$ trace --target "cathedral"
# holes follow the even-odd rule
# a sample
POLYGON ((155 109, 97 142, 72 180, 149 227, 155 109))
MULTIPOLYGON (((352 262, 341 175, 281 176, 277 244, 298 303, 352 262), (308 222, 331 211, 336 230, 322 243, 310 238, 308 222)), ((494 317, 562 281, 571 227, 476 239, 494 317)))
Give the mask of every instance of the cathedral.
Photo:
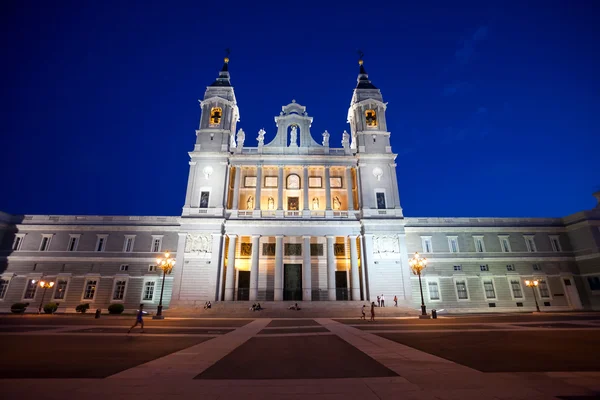
POLYGON ((371 301, 385 295, 388 305, 395 296, 401 306, 418 309, 422 300, 428 307, 451 312, 511 312, 541 310, 600 309, 600 192, 595 193, 599 206, 562 218, 462 218, 406 217, 400 203, 395 158, 386 121, 387 106, 379 89, 371 81, 361 59, 357 81, 348 110, 348 132, 344 131, 341 143, 332 143, 328 131, 319 134, 309 131, 313 120, 306 107, 293 101, 275 115, 276 133, 270 140, 263 129, 256 133, 257 147, 245 146, 246 132, 236 126, 241 118, 226 58, 218 77, 207 88, 200 103, 201 115, 193 150, 189 152, 189 178, 181 216, 143 216, 13 215, 0 212, 0 311, 7 311, 17 301, 35 304, 28 312, 37 311, 37 304, 44 300, 58 303, 58 312, 74 312, 78 305, 88 303, 94 310, 118 303, 133 311, 143 302, 149 310, 157 309, 161 296, 164 306, 197 307, 208 301, 371 301), (417 251, 429 261, 420 280, 413 274, 409 261, 417 251), (156 260, 168 249, 176 263, 164 280, 156 260), (54 283, 47 294, 40 281, 54 283), (538 284, 530 289, 526 284, 535 280, 538 284))

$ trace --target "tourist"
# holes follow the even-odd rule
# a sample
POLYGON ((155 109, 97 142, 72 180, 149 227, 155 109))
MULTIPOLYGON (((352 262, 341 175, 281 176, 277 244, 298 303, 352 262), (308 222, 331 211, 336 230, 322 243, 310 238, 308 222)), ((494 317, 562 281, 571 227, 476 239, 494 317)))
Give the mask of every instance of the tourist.
POLYGON ((258 304, 257 302, 256 311, 258 311, 262 310, 262 308, 259 302, 258 304))
POLYGON ((362 313, 361 320, 366 320, 365 307, 366 307, 363 303, 361 311, 362 313))
POLYGON ((210 301, 207 301, 204 306, 204 309, 210 309, 211 307, 212 306, 210 301))
POLYGON ((380 307, 381 307, 381 300, 380 296, 377 296, 377 306, 380 307))
POLYGON ((250 308, 250 311, 256 311, 256 308, 257 306, 255 302, 250 308))
POLYGON ((374 307, 375 309, 375 304, 376 303, 372 302, 371 307, 371 316, 370 321, 375 321, 375 312, 374 307))
POLYGON ((381 294, 381 307, 385 307, 385 305, 384 300, 385 302, 384 296, 385 295, 381 294))
POLYGON ((130 333, 133 328, 135 328, 139 323, 141 326, 141 332, 144 333, 144 326, 143 315, 147 313, 143 310, 144 304, 140 304, 140 307, 138 311, 137 309, 136 321, 134 325, 129 329, 128 334, 130 333))
POLYGON ((296 310, 296 311, 300 310, 300 309, 297 303, 296 303, 288 308, 291 310, 296 310))
POLYGON ((398 305, 398 302, 397 297, 395 294, 393 301, 394 299, 395 307, 399 306, 398 305))

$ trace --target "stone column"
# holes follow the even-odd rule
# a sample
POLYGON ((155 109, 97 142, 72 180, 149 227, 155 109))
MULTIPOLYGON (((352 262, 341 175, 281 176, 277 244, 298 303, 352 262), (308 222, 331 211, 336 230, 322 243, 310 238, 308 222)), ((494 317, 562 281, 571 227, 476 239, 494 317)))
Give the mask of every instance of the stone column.
POLYGON ((187 233, 178 233, 178 239, 177 250, 175 260, 175 265, 173 269, 173 285, 172 292, 171 301, 180 300, 180 295, 183 281, 182 281, 185 263, 185 246, 187 235, 187 233))
POLYGON ((220 253, 222 238, 224 236, 219 233, 211 234, 212 238, 211 259, 208 268, 212 269, 211 275, 209 279, 209 284, 215 291, 214 296, 211 296, 214 301, 219 301, 219 292, 218 288, 220 285, 221 280, 219 264, 221 255, 220 253))
POLYGON ((303 254, 302 280, 303 296, 303 301, 312 301, 311 269, 310 237, 311 236, 303 236, 303 246, 302 250, 303 254))
POLYGON ((358 266, 357 235, 349 235, 350 243, 350 250, 351 272, 351 292, 353 301, 360 301, 360 287, 358 266))
POLYGON ((394 208, 398 208, 397 209, 401 208, 400 204, 399 193, 397 178, 396 169, 396 163, 390 163, 390 171, 391 175, 390 179, 392 180, 392 186, 393 194, 394 208))
POLYGON ((234 190, 233 196, 232 209, 237 210, 239 209, 239 194, 240 184, 242 172, 242 167, 240 166, 235 166, 234 190))
POLYGON ((276 238, 275 268, 274 275, 274 301, 283 301, 283 241, 284 237, 279 234, 276 238))
POLYGON ((233 301, 234 296, 235 282, 235 261, 236 243, 237 235, 233 234, 228 234, 229 239, 228 250, 228 256, 226 273, 225 286, 225 290, 224 301, 233 301))
POLYGON ((352 167, 346 167, 346 174, 347 196, 347 210, 352 211, 350 210, 354 210, 353 192, 352 183, 353 183, 352 178, 352 167))
POLYGON ((278 201, 277 210, 283 210, 283 187, 284 189, 283 175, 284 169, 283 171, 283 166, 279 166, 278 169, 278 201))
POLYGON ((303 166, 303 195, 304 201, 303 210, 307 211, 310 210, 309 203, 309 195, 308 174, 308 166, 303 166))
POLYGON ((336 289, 335 276, 336 268, 334 250, 334 246, 335 236, 327 236, 327 271, 328 293, 328 298, 331 302, 336 300, 336 289))
POLYGON ((370 287, 371 278, 370 273, 371 267, 374 266, 373 257, 373 234, 366 234, 362 236, 364 241, 363 249, 362 253, 364 262, 363 265, 363 269, 365 272, 365 281, 364 285, 365 289, 365 295, 367 300, 371 300, 370 287))
POLYGON ((330 168, 329 166, 325 166, 325 181, 326 201, 326 210, 330 210, 332 209, 331 202, 331 198, 330 177, 330 168))
POLYGON ((262 165, 258 165, 257 168, 257 178, 255 195, 255 199, 254 210, 260 210, 261 208, 261 197, 262 175, 262 165))
POLYGON ((251 260, 250 283, 250 287, 249 300, 252 301, 257 300, 258 294, 258 283, 259 267, 260 235, 252 235, 252 253, 251 260))
POLYGON ((196 163, 195 161, 191 161, 189 162, 190 168, 187 189, 184 208, 186 207, 190 207, 192 198, 193 190, 194 176, 195 178, 196 163))

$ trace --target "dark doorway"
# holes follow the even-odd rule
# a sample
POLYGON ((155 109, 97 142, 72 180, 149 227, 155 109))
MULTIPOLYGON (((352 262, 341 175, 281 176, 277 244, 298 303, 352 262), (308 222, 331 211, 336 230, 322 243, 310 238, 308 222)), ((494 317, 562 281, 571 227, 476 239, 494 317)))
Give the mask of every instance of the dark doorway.
POLYGON ((297 197, 289 197, 287 198, 288 202, 288 210, 291 211, 298 211, 299 209, 299 198, 297 197))
POLYGON ((283 299, 289 301, 302 301, 302 264, 284 264, 284 288, 283 299))
POLYGON ((238 280, 238 290, 237 301, 245 301, 249 300, 249 295, 250 275, 250 271, 239 271, 238 280))
POLYGON ((336 293, 336 300, 348 300, 349 298, 348 294, 347 275, 346 271, 335 271, 336 293))

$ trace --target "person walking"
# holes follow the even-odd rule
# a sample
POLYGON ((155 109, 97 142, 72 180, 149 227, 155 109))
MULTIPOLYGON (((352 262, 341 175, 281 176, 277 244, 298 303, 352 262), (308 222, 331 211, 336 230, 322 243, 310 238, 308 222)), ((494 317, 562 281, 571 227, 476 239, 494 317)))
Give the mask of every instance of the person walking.
POLYGON ((377 296, 377 306, 380 307, 381 307, 381 300, 380 296, 377 296))
POLYGON ((393 306, 397 307, 398 306, 398 302, 397 297, 395 294, 393 301, 394 300, 395 305, 393 306))
POLYGON ((383 293, 381 296, 381 307, 385 307, 385 302, 384 304, 385 299, 383 293))
POLYGON ((141 326, 141 332, 144 333, 144 326, 143 315, 147 313, 144 311, 143 310, 144 304, 140 304, 140 307, 137 313, 136 317, 136 321, 134 325, 129 329, 128 334, 130 333, 133 328, 135 328, 139 323, 141 326))
POLYGON ((360 319, 362 320, 366 320, 365 307, 367 307, 363 304, 361 309, 362 315, 360 319))
POLYGON ((375 304, 376 303, 372 302, 371 307, 371 316, 370 321, 375 321, 375 304))

